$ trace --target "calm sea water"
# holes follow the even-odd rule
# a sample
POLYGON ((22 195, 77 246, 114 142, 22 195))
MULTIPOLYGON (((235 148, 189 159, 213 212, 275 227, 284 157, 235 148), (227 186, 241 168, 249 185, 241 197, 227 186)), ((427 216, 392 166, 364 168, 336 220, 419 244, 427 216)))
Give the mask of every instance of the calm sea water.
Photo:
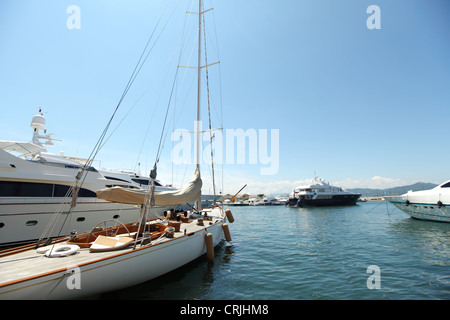
POLYGON ((232 242, 225 242, 216 249, 216 259, 210 263, 203 257, 165 276, 134 287, 102 295, 102 299, 245 300, 357 300, 450 299, 450 224, 415 220, 386 202, 368 202, 349 207, 309 208, 287 208, 283 206, 230 207, 236 221, 230 225, 232 242), (367 283, 369 277, 374 276, 373 272, 367 273, 368 267, 374 265, 379 268, 380 289, 369 289, 367 283))

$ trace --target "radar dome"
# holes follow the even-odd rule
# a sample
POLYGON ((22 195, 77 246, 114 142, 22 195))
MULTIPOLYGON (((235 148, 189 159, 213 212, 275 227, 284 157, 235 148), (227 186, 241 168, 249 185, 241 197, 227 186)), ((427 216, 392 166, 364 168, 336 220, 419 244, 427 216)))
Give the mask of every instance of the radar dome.
POLYGON ((37 114, 32 118, 31 127, 31 128, 39 130, 44 130, 45 128, 45 119, 43 115, 41 114, 37 114))

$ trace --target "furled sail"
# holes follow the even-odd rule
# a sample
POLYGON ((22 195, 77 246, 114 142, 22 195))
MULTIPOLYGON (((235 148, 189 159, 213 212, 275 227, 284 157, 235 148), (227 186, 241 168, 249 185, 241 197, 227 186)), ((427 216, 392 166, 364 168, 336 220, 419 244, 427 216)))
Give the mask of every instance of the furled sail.
MULTIPOLYGON (((154 191, 154 196, 155 204, 159 206, 168 206, 193 202, 201 198, 201 194, 202 182, 198 168, 197 168, 194 173, 191 181, 188 186, 182 189, 176 190, 161 191, 157 190, 154 191)), ((133 189, 118 187, 102 189, 97 191, 97 198, 112 202, 116 202, 128 204, 136 204, 140 205, 149 200, 148 196, 149 190, 133 189)))

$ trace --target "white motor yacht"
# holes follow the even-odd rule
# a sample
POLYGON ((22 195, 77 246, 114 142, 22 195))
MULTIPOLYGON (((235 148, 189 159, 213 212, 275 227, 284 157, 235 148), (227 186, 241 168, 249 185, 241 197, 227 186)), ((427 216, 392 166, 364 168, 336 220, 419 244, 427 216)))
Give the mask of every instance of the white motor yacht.
POLYGON ((286 205, 290 207, 299 207, 322 206, 332 206, 355 205, 361 195, 343 190, 341 187, 333 186, 325 182, 324 179, 321 179, 316 176, 313 184, 303 185, 294 189, 289 198, 286 205))
POLYGON ((393 204, 398 208, 411 216, 411 217, 423 220, 428 220, 444 222, 450 222, 450 180, 432 189, 420 191, 409 191, 403 195, 393 196, 384 196, 385 199, 393 204))
MULTIPOLYGON (((88 173, 78 195, 78 205, 71 209, 69 203, 61 204, 68 191, 75 181, 75 177, 84 164, 82 159, 70 158, 60 154, 54 154, 47 152, 45 146, 52 145, 53 138, 51 134, 45 134, 45 118, 40 109, 38 114, 34 116, 31 125, 33 132, 33 142, 0 141, 0 246, 10 246, 28 242, 39 239, 42 234, 56 212, 70 213, 72 222, 68 230, 61 230, 62 222, 49 231, 49 237, 54 237, 59 235, 61 231, 75 232, 83 232, 89 229, 98 222, 108 219, 119 219, 125 223, 137 220, 140 206, 109 202, 96 198, 96 191, 104 188, 118 186, 139 189, 151 179, 127 172, 101 171, 93 167, 88 167, 88 173), (43 129, 44 134, 39 134, 43 129)), ((159 216, 169 207, 152 208, 152 215, 159 216)), ((156 188, 167 189, 158 185, 156 188)))
MULTIPOLYGON (((140 215, 136 223, 121 223, 111 226, 105 221, 99 224, 93 224, 89 232, 53 239, 52 245, 41 246, 41 242, 28 246, 0 251, 0 299, 72 299, 90 297, 103 293, 136 285, 164 275, 183 266, 205 254, 209 260, 214 260, 214 248, 224 240, 231 241, 228 223, 234 221, 231 212, 220 207, 201 208, 201 192, 203 184, 200 173, 200 164, 201 148, 197 148, 196 167, 190 183, 184 189, 168 191, 156 191, 154 182, 147 190, 118 187, 105 188, 96 192, 98 198, 113 202, 140 206, 140 215), (162 206, 188 203, 196 201, 195 213, 181 216, 171 212, 164 221, 159 219, 148 219, 148 210, 158 205, 162 206)), ((199 0, 197 15, 198 23, 198 56, 197 119, 198 129, 196 133, 197 141, 201 141, 200 119, 202 47, 203 41, 202 34, 206 34, 203 15, 211 9, 205 9, 201 0, 199 0)), ((150 176, 155 180, 157 175, 157 166, 161 149, 159 149, 150 176)), ((86 167, 75 178, 81 183, 86 167)), ((145 57, 146 49, 140 57, 145 57)))

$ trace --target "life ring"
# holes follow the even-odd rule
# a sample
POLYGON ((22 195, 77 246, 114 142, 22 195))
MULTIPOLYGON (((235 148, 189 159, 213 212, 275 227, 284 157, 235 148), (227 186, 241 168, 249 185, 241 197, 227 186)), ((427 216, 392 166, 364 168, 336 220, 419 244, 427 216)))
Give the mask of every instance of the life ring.
POLYGON ((45 256, 50 257, 63 257, 71 255, 77 252, 81 248, 77 245, 63 245, 52 248, 45 253, 45 256))

